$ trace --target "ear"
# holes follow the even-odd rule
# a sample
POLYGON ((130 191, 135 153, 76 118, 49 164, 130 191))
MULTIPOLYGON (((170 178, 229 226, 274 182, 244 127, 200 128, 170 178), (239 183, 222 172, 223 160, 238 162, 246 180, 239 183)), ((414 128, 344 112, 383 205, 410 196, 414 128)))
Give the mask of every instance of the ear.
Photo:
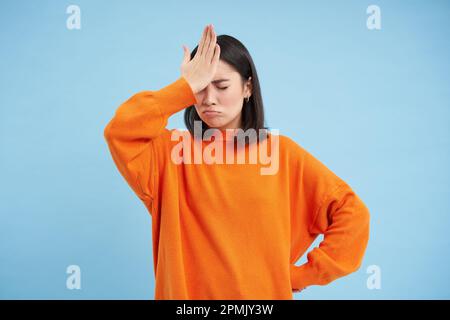
POLYGON ((245 95, 246 97, 250 97, 252 95, 253 91, 252 80, 251 82, 252 77, 249 77, 247 81, 246 80, 245 89, 245 95))

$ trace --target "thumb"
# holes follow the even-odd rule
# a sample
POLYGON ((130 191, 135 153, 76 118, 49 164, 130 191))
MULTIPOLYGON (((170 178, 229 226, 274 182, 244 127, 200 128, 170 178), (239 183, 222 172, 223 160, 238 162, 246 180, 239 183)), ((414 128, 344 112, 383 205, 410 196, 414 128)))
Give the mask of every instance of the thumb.
POLYGON ((184 53, 183 62, 181 63, 185 64, 189 62, 190 60, 190 53, 188 48, 186 48, 188 47, 184 45, 182 46, 183 48, 184 53))

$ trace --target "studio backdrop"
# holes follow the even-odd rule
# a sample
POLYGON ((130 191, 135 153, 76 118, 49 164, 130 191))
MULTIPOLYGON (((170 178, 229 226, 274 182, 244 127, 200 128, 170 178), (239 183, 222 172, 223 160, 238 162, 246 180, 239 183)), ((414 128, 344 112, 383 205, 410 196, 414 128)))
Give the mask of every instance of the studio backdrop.
MULTIPOLYGON (((360 1, 102 1, 23 1, 2 0, 0 6, 0 299, 154 299, 155 280, 152 241, 152 217, 117 169, 104 138, 104 129, 122 103, 138 92, 161 89, 179 79, 184 45, 191 50, 197 46, 203 28, 211 23, 218 35, 225 34, 240 40, 252 55, 258 73, 267 125, 301 145, 353 188, 370 211, 370 238, 359 270, 324 286, 314 285, 294 294, 294 299, 450 299, 449 253, 450 199, 449 178, 450 148, 450 1, 360 1)), ((168 128, 186 129, 182 111, 169 118, 168 128)), ((307 260, 306 253, 296 263, 299 267, 307 260)), ((309 249, 317 247, 324 238, 320 236, 309 249)))

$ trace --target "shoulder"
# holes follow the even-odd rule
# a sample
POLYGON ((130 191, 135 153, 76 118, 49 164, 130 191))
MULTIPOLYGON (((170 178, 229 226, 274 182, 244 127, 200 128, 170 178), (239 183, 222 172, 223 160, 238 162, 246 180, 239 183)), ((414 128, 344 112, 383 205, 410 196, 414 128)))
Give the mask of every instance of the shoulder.
POLYGON ((299 142, 288 136, 279 134, 278 136, 279 144, 279 154, 280 160, 282 159, 291 167, 295 167, 302 168, 306 170, 316 171, 327 171, 328 169, 322 161, 316 156, 304 147, 301 142, 299 142))
POLYGON ((280 151, 280 155, 288 156, 295 159, 303 158, 307 153, 307 152, 300 143, 296 141, 292 138, 288 136, 274 132, 270 132, 269 135, 272 138, 270 139, 274 139, 278 140, 279 147, 280 151))

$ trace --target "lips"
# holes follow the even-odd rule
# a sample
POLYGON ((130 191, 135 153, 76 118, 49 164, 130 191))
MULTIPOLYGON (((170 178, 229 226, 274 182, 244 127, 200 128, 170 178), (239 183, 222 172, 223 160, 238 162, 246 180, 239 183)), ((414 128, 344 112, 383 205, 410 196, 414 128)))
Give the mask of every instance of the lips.
POLYGON ((203 111, 204 114, 208 114, 208 113, 212 114, 216 114, 220 113, 220 112, 213 110, 207 110, 203 111))
POLYGON ((220 114, 220 112, 216 111, 206 110, 208 111, 203 111, 203 114, 206 116, 216 116, 220 114))

